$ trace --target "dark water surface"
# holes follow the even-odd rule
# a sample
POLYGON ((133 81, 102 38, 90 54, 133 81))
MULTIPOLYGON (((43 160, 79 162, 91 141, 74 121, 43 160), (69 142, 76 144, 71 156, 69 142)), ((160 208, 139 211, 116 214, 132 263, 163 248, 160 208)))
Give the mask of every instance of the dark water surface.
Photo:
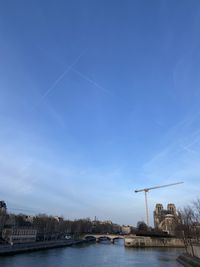
POLYGON ((49 250, 29 253, 16 255, 12 256, 0 257, 0 267, 45 267, 47 266, 52 267, 56 266, 61 267, 67 267, 65 266, 74 267, 126 267, 141 266, 156 267, 160 266, 167 267, 178 267, 182 266, 175 260, 182 250, 178 249, 141 249, 125 248, 122 241, 115 244, 93 244, 70 247, 53 249, 49 250))

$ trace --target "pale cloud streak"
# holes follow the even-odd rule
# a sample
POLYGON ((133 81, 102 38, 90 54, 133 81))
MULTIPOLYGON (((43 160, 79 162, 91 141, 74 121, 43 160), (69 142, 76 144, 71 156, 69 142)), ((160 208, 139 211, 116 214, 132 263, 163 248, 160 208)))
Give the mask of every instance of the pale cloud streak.
POLYGON ((79 75, 81 78, 85 80, 98 89, 99 89, 105 93, 112 95, 110 94, 112 94, 111 91, 110 91, 107 89, 106 89, 90 78, 81 72, 76 69, 72 67, 72 71, 79 75))
POLYGON ((195 114, 192 116, 188 117, 180 122, 166 133, 167 134, 163 137, 165 146, 159 151, 148 161, 143 165, 142 174, 149 178, 146 186, 153 185, 165 184, 178 181, 184 181, 184 185, 178 186, 165 191, 161 190, 157 190, 154 196, 154 192, 152 192, 156 201, 162 201, 162 199, 168 199, 172 202, 176 202, 180 205, 190 200, 191 202, 198 195, 200 184, 200 145, 200 131, 198 127, 199 115, 195 114))
POLYGON ((73 62, 72 64, 67 67, 52 84, 45 92, 42 96, 41 100, 39 101, 43 101, 56 87, 60 82, 66 75, 68 73, 72 70, 72 69, 79 61, 82 56, 83 53, 81 53, 73 62))

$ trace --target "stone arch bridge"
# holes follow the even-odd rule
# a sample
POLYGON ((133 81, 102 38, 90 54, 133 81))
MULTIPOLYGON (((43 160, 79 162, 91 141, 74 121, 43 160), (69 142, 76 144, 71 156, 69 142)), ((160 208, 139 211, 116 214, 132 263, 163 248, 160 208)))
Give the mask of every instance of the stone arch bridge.
POLYGON ((110 241, 112 243, 116 242, 114 241, 120 239, 124 239, 124 236, 123 235, 119 235, 103 234, 87 234, 89 235, 85 235, 84 238, 84 239, 89 241, 96 240, 96 242, 106 241, 110 241))

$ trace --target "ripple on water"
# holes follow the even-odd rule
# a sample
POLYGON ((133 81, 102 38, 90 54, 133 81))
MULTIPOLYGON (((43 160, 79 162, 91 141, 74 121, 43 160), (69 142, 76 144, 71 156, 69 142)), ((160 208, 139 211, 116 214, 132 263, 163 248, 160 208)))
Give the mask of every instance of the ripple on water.
POLYGON ((181 266, 176 260, 177 256, 181 253, 181 249, 140 249, 126 248, 123 246, 123 242, 122 240, 114 244, 94 244, 84 245, 73 247, 54 249, 49 250, 16 255, 12 256, 0 257, 0 266, 7 267, 54 267, 54 266, 64 267, 68 266, 73 267, 131 267, 137 266, 138 267, 142 266, 144 267, 148 266, 159 267, 176 267, 181 266))

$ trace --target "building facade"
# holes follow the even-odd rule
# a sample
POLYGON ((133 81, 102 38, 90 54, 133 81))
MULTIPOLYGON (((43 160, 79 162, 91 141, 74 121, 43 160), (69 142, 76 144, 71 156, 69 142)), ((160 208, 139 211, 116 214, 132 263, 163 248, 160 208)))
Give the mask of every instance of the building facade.
POLYGON ((28 243, 37 241, 36 240, 37 230, 28 228, 6 228, 8 229, 4 228, 2 232, 2 239, 11 244, 24 243, 28 243))
POLYGON ((0 201, 0 239, 1 237, 2 231, 6 222, 7 214, 7 207, 5 202, 4 201, 0 201))
POLYGON ((176 210, 176 208, 174 204, 171 203, 167 205, 167 209, 164 209, 162 204, 156 204, 156 206, 154 212, 154 224, 155 228, 163 231, 166 232, 171 235, 175 235, 175 230, 177 225, 180 221, 180 218, 176 210))
POLYGON ((131 232, 131 226, 127 225, 128 226, 123 225, 121 228, 121 233, 124 235, 129 235, 131 232))
POLYGON ((1 200, 0 203, 0 211, 2 211, 6 212, 7 208, 7 207, 5 202, 1 200))

